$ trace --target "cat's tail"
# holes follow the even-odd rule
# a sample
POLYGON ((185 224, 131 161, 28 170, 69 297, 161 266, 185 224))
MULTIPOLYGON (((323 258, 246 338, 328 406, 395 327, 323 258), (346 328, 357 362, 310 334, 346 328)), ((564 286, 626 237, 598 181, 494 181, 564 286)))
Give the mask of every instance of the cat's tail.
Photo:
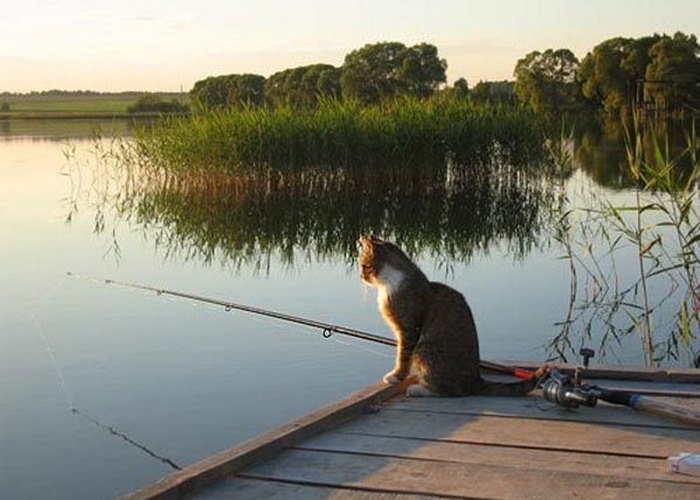
POLYGON ((536 388, 540 381, 546 374, 550 367, 547 365, 543 365, 534 372, 531 378, 520 380, 516 382, 505 382, 487 381, 480 377, 477 384, 475 393, 480 395, 501 396, 521 396, 530 392, 536 388))

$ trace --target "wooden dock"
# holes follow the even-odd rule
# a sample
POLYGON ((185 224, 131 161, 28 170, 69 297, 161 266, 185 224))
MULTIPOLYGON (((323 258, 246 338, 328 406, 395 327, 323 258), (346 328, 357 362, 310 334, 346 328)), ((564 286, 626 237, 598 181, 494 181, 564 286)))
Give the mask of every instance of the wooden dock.
MULTIPOLYGON (((700 478, 668 471, 666 457, 683 452, 700 452, 700 430, 678 422, 599 402, 597 407, 565 410, 546 402, 537 391, 526 397, 403 398, 394 387, 377 384, 252 440, 205 459, 126 497, 131 499, 195 497, 211 499, 242 498, 398 498, 419 496, 453 498, 632 498, 639 499, 700 498, 700 478)), ((658 370, 600 367, 588 370, 586 381, 616 388, 650 391, 665 400, 700 409, 700 370, 658 370)))

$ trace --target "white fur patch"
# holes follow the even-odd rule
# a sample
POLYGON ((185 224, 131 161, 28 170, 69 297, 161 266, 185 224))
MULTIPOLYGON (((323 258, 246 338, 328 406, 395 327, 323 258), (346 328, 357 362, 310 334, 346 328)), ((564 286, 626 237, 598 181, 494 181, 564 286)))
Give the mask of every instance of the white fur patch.
POLYGON ((409 397, 438 397, 439 395, 435 393, 426 387, 422 385, 418 384, 412 384, 407 388, 406 395, 409 397))
POLYGON ((403 285, 405 278, 405 274, 401 271, 394 268, 389 265, 385 265, 380 272, 376 275, 378 292, 377 299, 379 306, 381 307, 391 295, 397 292, 403 285))
POLYGON ((384 382, 391 385, 395 385, 401 382, 399 378, 391 371, 384 376, 383 379, 384 382))

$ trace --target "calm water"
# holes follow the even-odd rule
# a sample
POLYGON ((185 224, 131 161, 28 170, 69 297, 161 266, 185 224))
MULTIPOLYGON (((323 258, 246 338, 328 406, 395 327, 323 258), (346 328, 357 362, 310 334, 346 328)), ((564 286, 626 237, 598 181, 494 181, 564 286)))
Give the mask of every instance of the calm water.
MULTIPOLYGON (((109 498, 146 485, 173 469, 104 429, 109 426, 182 467, 375 382, 392 366, 392 350, 341 338, 323 339, 318 331, 65 276, 67 271, 143 283, 251 304, 389 335, 377 312, 374 292, 361 286, 353 263, 354 240, 362 229, 395 234, 411 249, 428 275, 462 290, 475 312, 484 359, 543 359, 548 355, 544 347, 558 331, 568 303, 569 275, 559 247, 548 244, 543 225, 550 200, 532 187, 493 185, 474 195, 455 188, 448 193, 397 188, 387 191, 372 184, 328 190, 325 195, 305 195, 306 185, 235 195, 213 197, 210 187, 187 188, 139 198, 137 205, 114 212, 114 203, 96 199, 88 181, 66 166, 66 139, 71 139, 78 158, 86 158, 92 125, 71 123, 65 130, 53 123, 42 129, 23 124, 0 130, 0 340, 0 488, 3 498, 109 498)), ((636 343, 610 360, 638 364, 643 361, 636 343)), ((579 171, 569 179, 568 191, 575 194, 592 183, 579 171)), ((614 197, 628 197, 627 192, 596 187, 614 197)))

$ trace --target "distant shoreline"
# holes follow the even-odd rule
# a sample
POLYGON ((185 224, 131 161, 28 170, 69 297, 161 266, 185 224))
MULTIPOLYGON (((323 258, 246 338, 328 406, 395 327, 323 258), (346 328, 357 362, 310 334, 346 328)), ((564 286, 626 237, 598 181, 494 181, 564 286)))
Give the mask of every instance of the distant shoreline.
POLYGON ((27 120, 57 120, 90 119, 117 120, 142 119, 157 118, 167 116, 188 116, 190 113, 134 113, 94 112, 30 112, 21 112, 12 112, 0 113, 0 121, 27 120))

